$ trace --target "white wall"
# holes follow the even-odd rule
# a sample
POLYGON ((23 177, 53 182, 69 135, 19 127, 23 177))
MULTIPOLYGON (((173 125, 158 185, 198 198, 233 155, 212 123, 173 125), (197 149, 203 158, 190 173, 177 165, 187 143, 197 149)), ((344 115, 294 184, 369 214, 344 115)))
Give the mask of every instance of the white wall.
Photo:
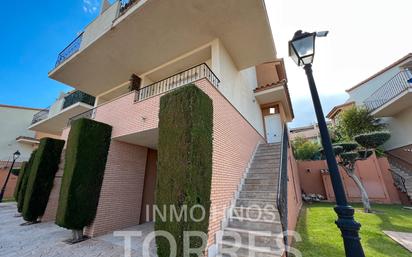
POLYGON ((252 125, 260 134, 264 136, 264 132, 262 115, 260 107, 254 96, 253 89, 255 89, 257 85, 256 72, 255 67, 251 67, 243 70, 238 70, 229 54, 219 40, 212 41, 212 69, 220 80, 219 89, 222 93, 235 107, 252 125))
POLYGON ((388 128, 391 132, 391 137, 389 141, 384 145, 385 150, 389 150, 407 145, 412 144, 412 107, 403 110, 392 117, 389 118, 385 118, 385 120, 388 124, 388 128))
POLYGON ((16 108, 4 107, 0 106, 0 119, 2 122, 0 128, 0 160, 6 161, 12 158, 12 154, 17 150, 19 150, 21 154, 20 160, 28 160, 33 149, 33 145, 25 144, 20 143, 16 142, 16 137, 23 136, 34 137, 36 133, 27 129, 31 122, 34 114, 38 112, 37 110, 29 110, 16 108))
POLYGON ((363 101, 370 96, 378 89, 382 86, 399 72, 401 71, 400 67, 396 66, 381 74, 353 90, 349 92, 348 92, 350 96, 347 102, 351 101, 355 101, 357 106, 363 105, 363 101))

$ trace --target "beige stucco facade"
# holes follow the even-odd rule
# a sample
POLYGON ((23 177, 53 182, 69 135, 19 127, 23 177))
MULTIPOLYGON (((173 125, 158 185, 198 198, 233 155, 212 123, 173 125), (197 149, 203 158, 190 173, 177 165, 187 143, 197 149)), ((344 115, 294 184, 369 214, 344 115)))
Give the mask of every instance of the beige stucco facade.
POLYGON ((0 105, 0 120, 2 120, 2 124, 0 127, 0 161, 5 161, 12 160, 13 153, 17 150, 21 153, 19 160, 20 161, 28 160, 29 157, 34 148, 37 147, 37 144, 28 140, 19 140, 19 143, 16 139, 19 137, 35 138, 35 132, 27 129, 31 123, 34 114, 40 110, 38 109, 14 106, 0 105))

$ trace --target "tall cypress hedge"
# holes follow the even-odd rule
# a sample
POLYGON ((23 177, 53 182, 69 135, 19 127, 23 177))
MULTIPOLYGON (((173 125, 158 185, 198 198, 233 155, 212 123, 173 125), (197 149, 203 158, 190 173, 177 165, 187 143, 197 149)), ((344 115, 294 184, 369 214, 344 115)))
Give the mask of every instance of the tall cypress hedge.
MULTIPOLYGON (((209 222, 210 199, 212 168, 212 148, 213 114, 212 100, 203 92, 194 85, 187 85, 162 97, 160 102, 158 156, 158 165, 156 187, 156 206, 163 211, 163 206, 167 206, 165 220, 156 212, 155 227, 156 231, 162 230, 167 231, 173 235, 177 243, 177 256, 183 256, 183 231, 200 231, 207 234, 209 222), (174 206, 179 214, 185 207, 187 211, 187 220, 170 219, 171 212, 170 205, 174 206), (194 205, 204 206, 205 216, 201 221, 195 221, 203 216, 200 208, 194 208, 194 214, 191 218, 190 211, 194 205)), ((163 237, 156 237, 158 257, 169 257, 170 247, 168 240, 163 237)), ((199 237, 190 237, 190 247, 200 247, 202 242, 199 237)))
POLYGON ((66 151, 64 173, 63 175, 56 218, 56 224, 62 227, 75 230, 80 230, 91 223, 95 216, 99 199, 111 137, 112 126, 91 120, 82 118, 73 122, 68 139, 66 151))
POLYGON ((61 157, 62 150, 65 142, 66 141, 52 138, 42 138, 32 163, 25 193, 23 209, 22 213, 24 220, 31 222, 35 221, 44 214, 52 187, 56 172, 58 171, 58 167, 61 157))
POLYGON ((14 191, 14 198, 18 203, 18 196, 19 192, 22 182, 25 171, 27 164, 27 162, 22 162, 16 183, 14 191))
POLYGON ((16 198, 17 204, 18 212, 21 213, 23 209, 25 194, 29 177, 31 171, 31 167, 37 151, 37 149, 35 149, 31 154, 29 160, 25 166, 24 172, 23 172, 21 180, 21 185, 19 186, 19 190, 16 198))

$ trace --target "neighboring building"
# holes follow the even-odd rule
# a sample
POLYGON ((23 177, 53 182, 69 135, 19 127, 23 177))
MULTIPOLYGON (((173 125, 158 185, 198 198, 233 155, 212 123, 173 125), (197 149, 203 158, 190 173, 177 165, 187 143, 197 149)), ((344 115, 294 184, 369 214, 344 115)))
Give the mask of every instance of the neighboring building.
MULTIPOLYGON (((356 85, 345 91, 350 95, 345 105, 336 106, 327 116, 331 119, 341 108, 347 108, 353 105, 366 107, 375 117, 380 118, 386 124, 391 132, 391 137, 388 142, 384 145, 389 160, 393 168, 395 166, 399 167, 404 171, 409 171, 410 177, 412 178, 412 72, 412 52, 356 85)), ((404 179, 412 186, 412 179, 409 179, 405 172, 404 179)), ((402 180, 398 180, 400 184, 404 184, 402 180)), ((406 186, 400 185, 401 188, 406 186)), ((394 176, 399 177, 395 173, 394 176)))
POLYGON ((346 103, 339 105, 336 106, 332 108, 332 109, 326 116, 331 122, 332 125, 336 125, 336 119, 338 118, 339 114, 345 110, 352 108, 355 104, 353 101, 347 101, 346 103))
MULTIPOLYGON (((0 104, 0 119, 2 122, 0 128, 0 187, 2 186, 6 178, 13 159, 13 154, 18 150, 21 154, 14 167, 19 168, 22 161, 27 161, 29 158, 31 153, 37 146, 39 142, 36 136, 35 132, 27 130, 27 128, 31 122, 33 115, 39 111, 39 109, 25 107, 5 105, 0 104)), ((11 197, 13 192, 17 177, 12 175, 7 185, 5 196, 7 198, 11 197)))
POLYGON ((56 100, 49 108, 43 109, 38 112, 32 117, 31 124, 29 127, 30 130, 40 133, 45 136, 56 138, 60 137, 63 130, 67 125, 68 119, 79 114, 92 109, 95 103, 95 97, 91 96, 78 90, 74 90, 67 93, 61 93, 56 100))
MULTIPOLYGON (((216 256, 221 248, 231 246, 231 242, 223 239, 216 234, 220 230, 240 230, 253 231, 263 224, 246 224, 227 220, 226 212, 235 208, 241 203, 254 204, 275 203, 280 197, 288 199, 287 206, 278 206, 283 218, 283 230, 293 230, 301 204, 301 199, 296 165, 288 144, 279 144, 287 141, 286 123, 294 118, 287 84, 287 79, 283 60, 277 58, 267 14, 263 0, 231 1, 176 0, 162 1, 130 1, 127 6, 118 1, 111 4, 103 0, 101 14, 67 47, 58 56, 55 68, 49 73, 49 77, 96 98, 93 109, 91 102, 79 103, 64 109, 63 97, 49 109, 47 118, 36 119, 29 129, 59 135, 67 141, 71 121, 84 117, 108 124, 113 127, 111 144, 96 216, 94 221, 85 231, 87 235, 94 236, 146 222, 144 218, 146 205, 153 206, 156 172, 159 100, 161 96, 177 88, 193 83, 212 99, 214 112, 213 123, 213 156, 211 202, 214 213, 209 219, 208 256, 216 256), (278 187, 278 171, 284 173, 282 180, 295 189, 288 195, 278 187), (261 164, 263 173, 256 174, 248 167, 261 164), (254 158, 268 153, 270 158, 254 158), (281 160, 277 153, 281 151, 285 159, 281 160), (55 105, 58 111, 51 115, 55 105), (282 165, 279 169, 272 169, 277 165, 282 165), (290 180, 286 181, 288 172, 290 180)), ((62 172, 60 169, 56 176, 53 190, 43 220, 54 220, 62 172)), ((272 242, 281 230, 275 221, 260 228, 274 232, 265 242, 272 242)), ((271 246, 270 256, 282 256, 284 249, 271 246)), ((245 244, 241 248, 251 251, 245 244)))
MULTIPOLYGON (((289 130, 290 134, 290 139, 293 140, 297 138, 303 138, 309 140, 315 141, 319 143, 321 143, 321 139, 318 124, 316 123, 310 125, 292 128, 289 130)), ((327 122, 327 125, 332 124, 329 122, 327 122)))

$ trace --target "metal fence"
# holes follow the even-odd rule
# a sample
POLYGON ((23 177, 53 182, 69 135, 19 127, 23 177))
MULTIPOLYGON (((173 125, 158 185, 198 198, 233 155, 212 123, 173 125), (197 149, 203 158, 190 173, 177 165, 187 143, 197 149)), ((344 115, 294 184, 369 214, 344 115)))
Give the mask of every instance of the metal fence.
POLYGON ((41 110, 35 114, 34 113, 33 118, 31 124, 34 124, 47 118, 49 113, 49 109, 47 108, 42 110, 41 110))
POLYGON ((137 91, 136 90, 135 101, 140 101, 163 93, 177 88, 190 83, 194 82, 203 78, 206 78, 217 88, 220 81, 217 77, 211 70, 206 63, 203 63, 198 65, 159 81, 144 87, 137 91))
POLYGON ((72 117, 68 120, 67 126, 71 126, 72 122, 81 118, 94 119, 95 112, 96 108, 94 108, 89 110, 72 117))
POLYGON ((55 66, 56 67, 66 60, 79 50, 81 45, 83 33, 83 31, 79 36, 74 39, 64 50, 59 53, 55 66))
POLYGON ((366 107, 369 111, 373 111, 382 106, 409 88, 412 88, 408 81, 408 80, 412 78, 410 71, 405 70, 396 74, 396 75, 386 82, 370 96, 366 99, 365 99, 364 103, 366 107))
MULTIPOLYGON (((281 143, 281 156, 280 163, 278 180, 277 201, 277 206, 280 216, 281 223, 283 231, 288 231, 288 187, 287 189, 288 183, 288 166, 287 162, 288 156, 288 130, 286 124, 285 124, 283 129, 283 133, 281 143)), ((285 245, 288 245, 288 239, 285 233, 284 238, 285 245)))
POLYGON ((65 96, 63 105, 62 109, 64 109, 76 103, 80 102, 85 103, 94 107, 95 97, 81 91, 77 90, 73 92, 66 96, 65 96))

